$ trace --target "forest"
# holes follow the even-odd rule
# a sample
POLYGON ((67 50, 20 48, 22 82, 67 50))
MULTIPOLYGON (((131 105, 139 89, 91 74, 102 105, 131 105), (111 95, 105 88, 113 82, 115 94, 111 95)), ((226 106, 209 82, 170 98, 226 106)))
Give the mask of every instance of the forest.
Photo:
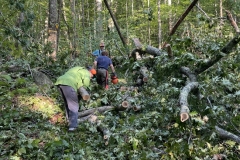
POLYGON ((107 0, 0 0, 0 149, 0 160, 105 160, 226 160, 237 160, 240 156, 240 30, 240 0, 232 0, 107 0), (63 98, 55 84, 56 80, 68 70, 73 67, 78 66, 85 67, 93 65, 94 59, 93 52, 98 49, 100 43, 104 43, 117 73, 118 83, 113 85, 109 75, 109 89, 105 90, 98 85, 95 78, 91 79, 90 87, 83 88, 88 98, 79 93, 78 128, 73 132, 68 131, 68 123, 63 98))

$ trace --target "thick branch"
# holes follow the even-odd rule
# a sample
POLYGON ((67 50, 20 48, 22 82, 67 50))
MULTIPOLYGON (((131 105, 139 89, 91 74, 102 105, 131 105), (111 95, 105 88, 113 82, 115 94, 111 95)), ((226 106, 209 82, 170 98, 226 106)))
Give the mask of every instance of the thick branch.
POLYGON ((217 126, 215 126, 215 128, 217 132, 219 135, 220 136, 224 138, 230 139, 238 143, 240 143, 240 137, 234 134, 229 132, 222 129, 217 126))
POLYGON ((199 65, 201 66, 197 69, 195 71, 196 74, 199 74, 203 72, 212 66, 216 63, 222 58, 224 57, 224 55, 224 54, 228 54, 232 51, 232 50, 240 41, 240 36, 239 32, 224 48, 222 48, 221 52, 223 52, 218 54, 216 54, 216 56, 212 58, 212 59, 205 63, 199 65), (223 55, 222 53, 223 53, 224 53, 223 55))

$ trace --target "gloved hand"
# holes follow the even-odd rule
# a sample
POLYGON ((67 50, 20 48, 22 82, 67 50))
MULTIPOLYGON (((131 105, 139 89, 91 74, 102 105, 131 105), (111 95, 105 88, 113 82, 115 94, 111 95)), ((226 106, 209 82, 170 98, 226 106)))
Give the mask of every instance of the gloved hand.
POLYGON ((111 78, 117 78, 117 74, 114 72, 112 73, 111 74, 111 78))

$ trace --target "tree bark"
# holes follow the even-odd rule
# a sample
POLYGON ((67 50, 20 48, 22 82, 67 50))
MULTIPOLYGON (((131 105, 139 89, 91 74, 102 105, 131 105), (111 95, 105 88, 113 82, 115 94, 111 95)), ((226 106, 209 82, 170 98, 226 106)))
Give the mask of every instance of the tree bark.
POLYGON ((147 74, 148 70, 147 67, 141 67, 140 70, 140 74, 141 74, 143 78, 142 77, 143 82, 147 82, 148 80, 148 76, 149 78, 148 72, 147 74))
POLYGON ((180 72, 187 76, 189 78, 190 82, 186 84, 180 92, 179 100, 180 108, 180 120, 183 122, 187 120, 188 118, 189 120, 189 110, 187 98, 190 92, 193 90, 198 88, 197 75, 195 73, 191 72, 191 70, 189 68, 185 67, 181 67, 180 70, 180 72))
POLYGON ((240 137, 234 134, 222 129, 223 128, 221 128, 217 126, 215 126, 216 131, 220 137, 226 138, 234 141, 238 143, 240 143, 240 137))
POLYGON ((103 27, 103 23, 102 25, 103 20, 102 15, 102 0, 96 0, 97 17, 96 22, 96 35, 97 39, 102 39, 103 37, 103 32, 102 34, 103 27))
POLYGON ((59 24, 58 23, 58 5, 57 0, 49 0, 49 11, 48 28, 48 42, 50 42, 52 46, 53 50, 53 51, 50 56, 54 60, 56 60, 57 50, 58 46, 57 41, 58 32, 57 34, 59 24))
POLYGON ((198 82, 191 82, 189 83, 181 90, 180 95, 179 102, 180 100, 180 108, 181 106, 180 113, 180 118, 182 122, 186 121, 189 117, 189 110, 187 100, 187 98, 191 90, 196 89, 198 86, 198 82))

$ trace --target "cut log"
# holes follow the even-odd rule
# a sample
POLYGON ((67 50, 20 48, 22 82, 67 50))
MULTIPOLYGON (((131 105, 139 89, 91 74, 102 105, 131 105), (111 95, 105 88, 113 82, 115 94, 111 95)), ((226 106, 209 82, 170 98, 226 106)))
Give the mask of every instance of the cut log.
POLYGON ((89 94, 84 87, 80 87, 78 90, 78 91, 81 96, 83 100, 88 101, 90 99, 90 95, 89 94))
POLYGON ((148 78, 149 76, 147 67, 141 67, 140 70, 140 74, 141 74, 143 78, 142 77, 143 82, 147 82, 148 80, 148 78))
POLYGON ((198 82, 190 82, 181 90, 180 95, 180 108, 181 106, 180 113, 180 119, 182 122, 186 121, 189 117, 189 110, 188 105, 187 98, 191 90, 196 89, 198 86, 198 82))
POLYGON ((95 112, 102 113, 109 110, 113 110, 115 108, 112 106, 104 106, 102 107, 94 108, 82 111, 78 113, 78 117, 84 117, 91 114, 94 114, 95 112))
POLYGON ((105 145, 108 145, 108 142, 111 135, 110 131, 105 127, 100 124, 100 125, 97 126, 97 131, 98 131, 102 134, 103 138, 105 141, 105 145))
POLYGON ((123 101, 121 104, 121 105, 115 107, 116 110, 118 111, 122 111, 126 110, 129 106, 129 103, 127 101, 123 101))
POLYGON ((221 128, 217 126, 215 126, 216 131, 220 137, 229 139, 234 141, 238 143, 240 143, 240 137, 232 133, 222 129, 223 128, 221 128))

